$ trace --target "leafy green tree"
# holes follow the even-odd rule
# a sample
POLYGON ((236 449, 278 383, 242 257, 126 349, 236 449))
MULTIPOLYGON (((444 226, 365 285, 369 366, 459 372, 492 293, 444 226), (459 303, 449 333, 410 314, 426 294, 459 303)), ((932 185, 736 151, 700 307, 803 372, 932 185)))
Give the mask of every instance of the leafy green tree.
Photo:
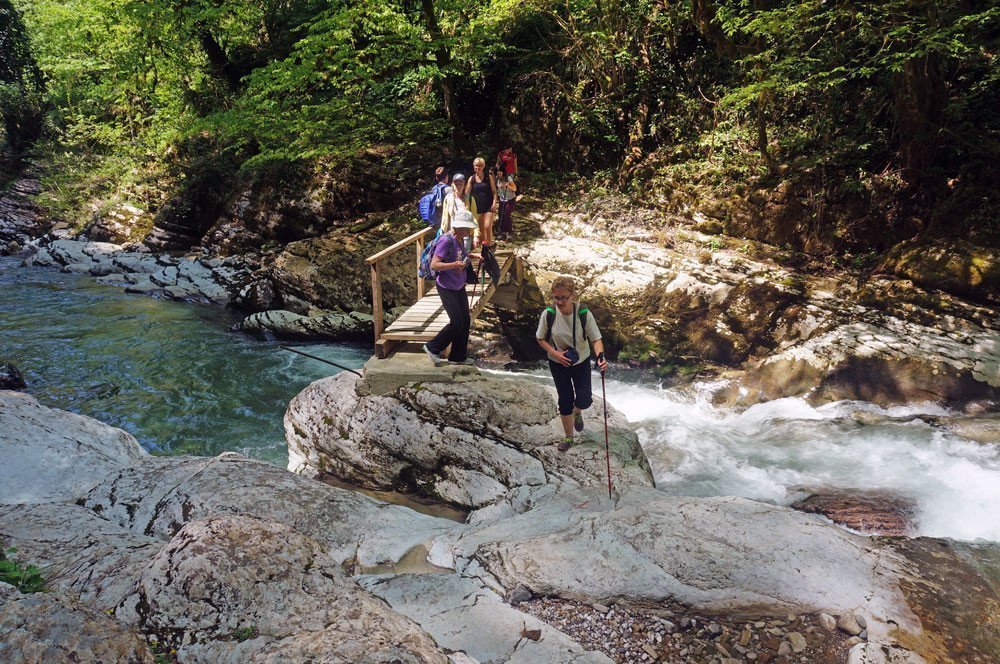
POLYGON ((42 75, 33 56, 25 27, 20 13, 10 0, 0 0, 0 113, 7 142, 15 152, 20 152, 40 135, 42 128, 43 105, 42 94, 44 88, 42 75))

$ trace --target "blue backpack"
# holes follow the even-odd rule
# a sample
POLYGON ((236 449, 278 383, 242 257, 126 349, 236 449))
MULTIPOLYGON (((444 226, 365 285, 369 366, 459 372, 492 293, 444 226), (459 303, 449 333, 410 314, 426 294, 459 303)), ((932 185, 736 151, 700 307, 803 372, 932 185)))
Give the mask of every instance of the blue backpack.
POLYGON ((467 256, 465 250, 459 242, 451 235, 442 234, 439 228, 437 235, 425 247, 420 257, 420 263, 418 269, 418 276, 423 279, 434 279, 438 276, 439 272, 431 269, 430 265, 433 259, 435 250, 440 242, 450 237, 455 250, 454 255, 450 262, 454 261, 460 251, 462 255, 467 256))
POLYGON ((434 253, 438 243, 443 237, 440 228, 437 234, 432 240, 428 242, 421 254, 418 269, 418 276, 423 279, 435 279, 437 275, 437 271, 431 270, 430 265, 433 259, 434 253))
POLYGON ((444 183, 438 183, 420 199, 418 205, 418 211, 420 218, 430 226, 436 226, 440 225, 442 217, 442 204, 448 185, 444 183))

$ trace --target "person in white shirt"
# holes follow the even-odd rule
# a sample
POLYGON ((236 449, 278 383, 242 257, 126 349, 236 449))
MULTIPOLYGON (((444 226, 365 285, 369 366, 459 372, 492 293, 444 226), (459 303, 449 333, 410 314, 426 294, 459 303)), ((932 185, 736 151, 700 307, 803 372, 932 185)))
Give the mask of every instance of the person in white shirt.
POLYGON ((560 276, 554 280, 551 291, 555 307, 549 307, 541 314, 536 336, 539 345, 547 352, 550 370, 558 393, 558 407, 565 435, 558 447, 559 451, 566 451, 573 443, 573 431, 582 431, 584 424, 581 412, 592 405, 591 372, 589 360, 591 354, 590 345, 593 345, 598 368, 603 372, 607 369, 601 332, 589 310, 580 306, 574 299, 575 284, 571 277, 560 276))

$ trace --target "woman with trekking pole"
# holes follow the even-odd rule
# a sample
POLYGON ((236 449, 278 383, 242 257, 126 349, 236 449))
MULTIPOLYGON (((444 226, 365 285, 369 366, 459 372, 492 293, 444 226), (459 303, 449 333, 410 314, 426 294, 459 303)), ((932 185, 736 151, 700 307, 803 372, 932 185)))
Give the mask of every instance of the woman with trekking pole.
POLYGON ((557 448, 561 451, 569 450, 574 441, 574 431, 579 432, 585 428, 581 412, 592 405, 591 372, 590 364, 591 344, 596 355, 597 367, 603 374, 607 369, 602 336, 594 318, 587 309, 575 301, 575 283, 571 277, 561 276, 555 279, 550 290, 554 306, 547 307, 541 314, 536 334, 537 342, 547 352, 549 368, 558 394, 558 409, 565 436, 557 448))

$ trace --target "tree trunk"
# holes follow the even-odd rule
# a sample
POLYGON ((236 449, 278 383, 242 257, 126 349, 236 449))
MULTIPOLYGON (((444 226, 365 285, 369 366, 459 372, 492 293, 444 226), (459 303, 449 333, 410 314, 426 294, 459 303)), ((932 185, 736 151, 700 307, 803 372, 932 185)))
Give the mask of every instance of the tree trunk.
POLYGON ((896 80, 894 109, 902 168, 902 177, 909 186, 918 186, 926 181, 940 146, 940 133, 947 96, 947 89, 937 59, 931 55, 908 60, 896 80))
POLYGON ((217 77, 226 82, 232 90, 238 90, 241 85, 241 80, 244 74, 229 58, 222 47, 207 28, 201 28, 198 37, 209 63, 210 67, 217 77))
POLYGON ((767 133, 766 111, 767 107, 765 94, 763 91, 758 94, 758 98, 755 110, 755 117, 756 123, 758 148, 770 173, 774 174, 777 170, 777 165, 769 150, 769 141, 767 133))
POLYGON ((453 147, 458 154, 465 154, 469 152, 468 140, 461 125, 455 92, 455 79, 448 73, 451 57, 436 19, 434 0, 422 0, 422 8, 428 33, 435 44, 434 53, 435 61, 441 74, 438 84, 441 92, 443 105, 447 121, 450 127, 453 147))
MULTIPOLYGON (((639 101, 635 111, 631 130, 624 160, 619 170, 619 186, 624 187, 628 182, 638 165, 645 157, 645 149, 649 120, 652 110, 652 101, 648 83, 642 87, 639 101)), ((651 15, 645 20, 644 27, 639 45, 640 66, 642 71, 647 74, 646 78, 647 82, 652 79, 652 58, 650 48, 650 40, 657 17, 662 6, 662 2, 658 2, 654 5, 651 15)))

